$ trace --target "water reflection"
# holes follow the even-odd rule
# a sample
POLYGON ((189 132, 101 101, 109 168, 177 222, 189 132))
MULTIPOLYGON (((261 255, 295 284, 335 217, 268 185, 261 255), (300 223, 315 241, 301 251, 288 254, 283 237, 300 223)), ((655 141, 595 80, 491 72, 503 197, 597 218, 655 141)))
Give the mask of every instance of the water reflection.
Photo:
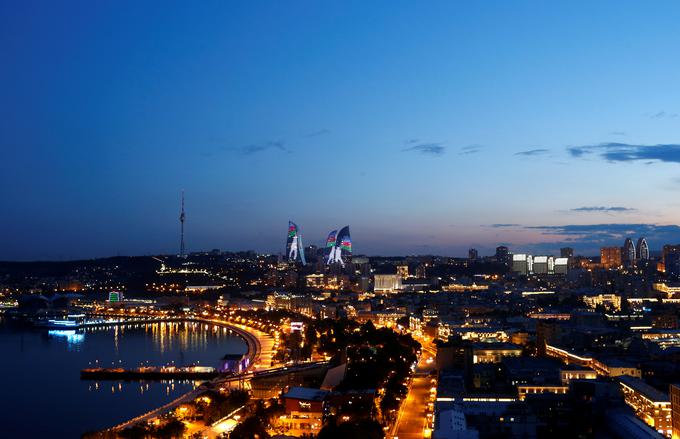
POLYGON ((198 382, 182 380, 153 381, 92 381, 80 379, 80 370, 89 367, 112 367, 134 368, 141 365, 160 366, 167 364, 218 366, 220 358, 228 353, 243 353, 248 349, 243 340, 224 328, 192 322, 138 323, 69 329, 46 330, 13 325, 0 319, 0 348, 6 361, 0 362, 0 372, 6 376, 31 378, 6 381, 3 391, 13 398, 0 398, 0 423, 3 427, 2 437, 50 437, 58 427, 61 437, 79 437, 84 431, 106 428, 162 405, 199 385, 198 382), (41 422, 35 422, 35 413, 41 413, 41 422), (45 373, 45 364, 50 364, 50 373, 45 373))
POLYGON ((81 333, 76 330, 48 330, 48 337, 51 337, 65 339, 70 351, 72 349, 78 350, 79 345, 83 343, 85 335, 81 333))

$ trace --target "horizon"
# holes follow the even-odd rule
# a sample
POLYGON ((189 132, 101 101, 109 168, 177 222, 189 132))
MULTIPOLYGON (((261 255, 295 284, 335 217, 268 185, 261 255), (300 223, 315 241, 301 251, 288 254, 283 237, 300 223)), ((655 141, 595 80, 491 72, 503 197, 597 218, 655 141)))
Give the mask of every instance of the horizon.
POLYGON ((538 2, 415 5, 387 3, 264 3, 256 5, 215 2, 169 8, 131 2, 104 4, 77 2, 67 5, 41 1, 0 5, 0 45, 7 61, 0 75, 0 146, 5 152, 0 167, 3 201, 1 261, 84 259, 121 254, 172 254, 179 250, 180 191, 186 190, 186 250, 213 247, 275 253, 283 251, 286 220, 297 221, 306 243, 321 243, 330 229, 350 223, 357 253, 392 255, 427 253, 448 256, 465 255, 471 246, 488 255, 501 243, 518 252, 550 254, 567 245, 582 254, 594 254, 602 246, 619 245, 627 237, 646 236, 652 249, 680 241, 679 217, 680 95, 673 72, 680 68, 680 60, 669 56, 680 36, 675 20, 680 4, 590 3, 546 4, 538 2))

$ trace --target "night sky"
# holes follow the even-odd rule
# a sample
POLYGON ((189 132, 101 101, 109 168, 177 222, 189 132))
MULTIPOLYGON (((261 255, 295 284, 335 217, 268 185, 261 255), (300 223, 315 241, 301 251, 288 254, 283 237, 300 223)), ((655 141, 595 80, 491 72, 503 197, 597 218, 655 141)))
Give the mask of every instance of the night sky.
POLYGON ((355 252, 376 255, 421 254, 464 255, 471 245, 488 255, 501 242, 518 251, 550 252, 569 244, 582 253, 595 254, 599 246, 646 234, 653 251, 680 238, 680 102, 680 25, 680 2, 457 2, 343 1, 248 2, 0 1, 0 260, 65 259, 177 252, 179 248, 179 205, 181 189, 186 191, 186 239, 188 251, 213 249, 282 252, 289 218, 299 224, 306 244, 322 244, 329 230, 350 224, 355 252))

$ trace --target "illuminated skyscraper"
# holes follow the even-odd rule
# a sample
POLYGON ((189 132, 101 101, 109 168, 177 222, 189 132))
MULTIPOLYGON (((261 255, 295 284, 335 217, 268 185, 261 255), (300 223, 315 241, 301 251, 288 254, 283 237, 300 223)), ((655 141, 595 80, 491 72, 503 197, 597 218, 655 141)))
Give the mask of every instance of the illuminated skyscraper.
POLYGON ((352 250, 352 244, 349 230, 349 226, 344 226, 337 234, 333 230, 329 235, 327 239, 327 249, 330 249, 327 261, 327 264, 331 264, 338 263, 344 267, 346 261, 351 260, 352 250))
POLYGON ((301 235, 299 232, 297 225, 291 221, 289 221, 288 233, 287 238, 286 251, 287 257, 289 262, 296 262, 299 258, 299 260, 304 266, 306 263, 301 235))
POLYGON ((637 259, 642 260, 649 260, 650 258, 650 253, 648 244, 645 237, 640 237, 637 242, 636 250, 637 252, 637 259))
POLYGON ((636 257, 636 252, 635 245, 631 238, 626 238, 622 250, 622 262, 627 265, 631 264, 635 261, 636 257))

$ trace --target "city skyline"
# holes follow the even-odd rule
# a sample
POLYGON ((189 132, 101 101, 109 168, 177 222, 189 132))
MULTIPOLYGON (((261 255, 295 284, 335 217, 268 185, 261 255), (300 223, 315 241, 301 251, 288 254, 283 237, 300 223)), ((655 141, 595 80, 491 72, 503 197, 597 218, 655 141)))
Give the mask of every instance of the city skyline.
POLYGON ((7 61, 0 75, 0 146, 4 152, 0 172, 4 208, 0 260, 76 259, 120 255, 177 253, 179 192, 186 189, 186 251, 221 249, 282 253, 282 231, 290 217, 305 230, 305 244, 322 245, 333 224, 351 224, 356 254, 465 256, 471 246, 485 256, 501 243, 518 252, 558 253, 561 246, 574 247, 579 254, 596 255, 601 246, 620 245, 626 237, 646 236, 654 253, 664 244, 680 242, 678 191, 680 187, 679 91, 673 74, 680 62, 672 56, 680 33, 674 23, 680 6, 667 1, 650 5, 619 3, 545 5, 539 2, 493 3, 466 5, 435 3, 426 8, 406 4, 318 3, 243 5, 217 2, 163 9, 150 4, 37 3, 0 5, 0 45, 7 61))

